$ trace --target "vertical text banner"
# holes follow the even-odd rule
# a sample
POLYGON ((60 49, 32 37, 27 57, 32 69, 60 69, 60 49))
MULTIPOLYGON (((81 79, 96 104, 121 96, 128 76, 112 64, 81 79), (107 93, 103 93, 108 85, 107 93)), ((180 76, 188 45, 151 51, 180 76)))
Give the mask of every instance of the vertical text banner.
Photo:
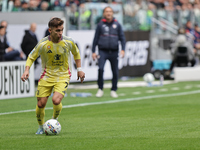
POLYGON ((35 92, 34 69, 34 63, 31 67, 29 72, 30 74, 29 78, 25 82, 21 81, 21 77, 25 69, 25 61, 14 61, 12 62, 1 62, 0 65, 0 100, 5 99, 15 98, 28 97, 34 96, 35 92))
POLYGON ((150 52, 150 39, 149 41, 150 36, 150 32, 148 31, 128 31, 130 32, 125 32, 126 42, 125 56, 123 59, 119 59, 119 76, 131 76, 133 77, 142 76, 146 73, 151 72, 150 52))

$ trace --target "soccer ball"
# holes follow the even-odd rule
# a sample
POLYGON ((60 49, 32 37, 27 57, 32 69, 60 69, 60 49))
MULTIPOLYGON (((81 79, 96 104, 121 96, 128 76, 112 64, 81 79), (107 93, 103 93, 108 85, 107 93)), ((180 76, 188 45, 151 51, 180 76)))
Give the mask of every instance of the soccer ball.
POLYGON ((146 73, 143 77, 144 81, 148 83, 152 83, 155 79, 153 75, 154 74, 148 73, 146 73))
POLYGON ((58 135, 59 134, 61 130, 61 126, 59 122, 55 119, 49 119, 51 120, 47 120, 43 126, 43 129, 47 136, 48 135, 58 135))

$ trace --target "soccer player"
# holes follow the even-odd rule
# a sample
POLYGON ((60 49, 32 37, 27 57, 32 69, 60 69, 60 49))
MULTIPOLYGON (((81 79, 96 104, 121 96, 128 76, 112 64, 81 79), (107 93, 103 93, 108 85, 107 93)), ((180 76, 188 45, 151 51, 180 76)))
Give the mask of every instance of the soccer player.
POLYGON ((21 80, 24 81, 28 79, 29 75, 29 70, 32 64, 36 59, 39 55, 41 57, 42 65, 42 71, 41 76, 38 82, 38 88, 36 92, 37 101, 36 110, 36 115, 39 126, 38 130, 37 130, 36 134, 43 134, 43 128, 45 112, 45 108, 48 98, 51 95, 52 89, 54 94, 52 98, 53 106, 53 119, 57 119, 60 113, 62 108, 62 104, 61 102, 68 87, 71 75, 71 61, 70 52, 72 53, 77 67, 77 76, 78 76, 77 80, 81 79, 81 83, 83 82, 85 77, 85 73, 81 69, 81 60, 79 50, 72 39, 68 37, 63 35, 63 25, 64 21, 59 18, 55 17, 48 22, 49 29, 50 35, 42 39, 35 47, 31 52, 28 57, 26 64, 25 70, 22 76, 21 75, 21 80))

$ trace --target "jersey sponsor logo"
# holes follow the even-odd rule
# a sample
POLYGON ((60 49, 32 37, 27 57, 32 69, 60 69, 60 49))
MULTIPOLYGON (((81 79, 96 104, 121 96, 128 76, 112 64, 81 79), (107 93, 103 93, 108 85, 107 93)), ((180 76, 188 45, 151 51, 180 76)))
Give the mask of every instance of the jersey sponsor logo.
POLYGON ((49 49, 47 53, 52 53, 51 49, 50 51, 49 49))
POLYGON ((63 66, 64 61, 61 61, 61 55, 57 54, 55 55, 54 56, 54 60, 56 61, 52 61, 52 66, 63 66))
POLYGON ((51 47, 52 46, 48 45, 47 48, 50 49, 51 47))
POLYGON ((62 55, 57 54, 55 55, 54 56, 55 61, 56 60, 60 60, 61 56, 62 55))

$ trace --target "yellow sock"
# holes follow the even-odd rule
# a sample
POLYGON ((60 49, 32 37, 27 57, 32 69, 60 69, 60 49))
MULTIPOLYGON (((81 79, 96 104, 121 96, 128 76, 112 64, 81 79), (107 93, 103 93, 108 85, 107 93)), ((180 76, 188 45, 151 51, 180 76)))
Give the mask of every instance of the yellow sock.
POLYGON ((43 125, 44 123, 45 107, 43 108, 39 108, 36 104, 36 114, 37 120, 39 125, 43 125))
POLYGON ((62 103, 58 104, 60 105, 54 105, 53 103, 53 117, 54 119, 58 118, 59 115, 62 109, 62 103))

